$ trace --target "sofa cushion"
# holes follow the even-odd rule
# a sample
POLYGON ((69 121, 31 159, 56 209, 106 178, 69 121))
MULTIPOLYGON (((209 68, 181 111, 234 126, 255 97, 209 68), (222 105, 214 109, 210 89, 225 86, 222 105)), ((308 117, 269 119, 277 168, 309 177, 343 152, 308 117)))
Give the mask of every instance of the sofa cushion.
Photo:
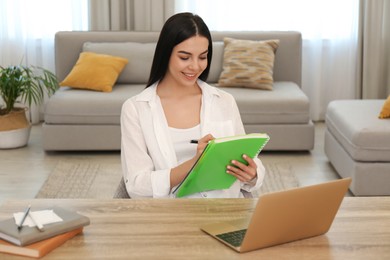
POLYGON ((217 42, 213 42, 213 52, 211 65, 207 82, 216 83, 218 82, 220 75, 222 71, 223 58, 224 50, 224 44, 221 40, 217 42))
POLYGON ((337 100, 329 103, 326 114, 326 125, 328 130, 343 147, 354 160, 359 161, 389 161, 390 155, 390 125, 388 120, 382 120, 378 119, 378 112, 383 104, 383 100, 337 100))
POLYGON ((125 42, 85 42, 83 45, 83 51, 86 51, 111 55, 118 56, 128 59, 128 63, 119 77, 117 81, 120 84, 144 84, 148 81, 151 67, 156 46, 156 43, 147 43, 125 42))
MULTIPOLYGON (((145 84, 132 85, 116 84, 113 92, 109 93, 93 92, 85 90, 80 90, 68 88, 62 88, 51 97, 46 105, 45 112, 45 122, 48 124, 119 124, 119 117, 122 104, 128 98, 140 92, 145 88, 145 84)), ((309 102, 307 98, 295 83, 287 82, 275 82, 274 91, 267 91, 254 89, 232 88, 220 88, 234 95, 242 117, 243 124, 287 124, 292 123, 297 124, 301 123, 306 125, 309 121, 309 102)))
MULTIPOLYGON (((83 45, 83 51, 93 52, 97 53, 113 55, 123 57, 128 59, 128 63, 119 77, 117 81, 120 84, 146 84, 149 78, 150 70, 152 65, 154 53, 156 47, 156 43, 147 43, 125 42, 85 42, 83 45)), ((209 74, 208 81, 213 83, 217 82, 220 76, 222 69, 224 47, 224 43, 222 41, 218 42, 213 42, 213 53, 211 66, 209 74)))
POLYGON ((218 81, 218 86, 223 87, 244 87, 268 90, 272 90, 273 82, 273 72, 275 53, 279 45, 279 40, 256 41, 248 40, 242 40, 230 38, 225 38, 224 41, 225 46, 224 51, 223 66, 223 70, 218 81))
POLYGON ((59 124, 64 125, 68 124, 93 125, 106 125, 111 124, 120 125, 120 118, 121 108, 124 101, 140 92, 145 88, 145 84, 138 85, 134 85, 116 84, 113 92, 105 93, 85 90, 66 88, 59 89, 48 101, 46 105, 44 119, 47 124, 59 124))
POLYGON ((381 119, 390 118, 390 94, 384 103, 379 115, 380 120, 381 119))
POLYGON ((118 77, 127 63, 127 59, 120 57, 109 55, 93 53, 94 52, 82 52, 73 68, 64 80, 60 84, 60 86, 66 86, 74 88, 95 90, 96 91, 110 92, 118 77))
POLYGON ((299 87, 299 86, 292 82, 275 82, 273 91, 244 88, 220 88, 232 94, 235 98, 244 124, 307 124, 310 120, 310 104, 308 98, 299 87))

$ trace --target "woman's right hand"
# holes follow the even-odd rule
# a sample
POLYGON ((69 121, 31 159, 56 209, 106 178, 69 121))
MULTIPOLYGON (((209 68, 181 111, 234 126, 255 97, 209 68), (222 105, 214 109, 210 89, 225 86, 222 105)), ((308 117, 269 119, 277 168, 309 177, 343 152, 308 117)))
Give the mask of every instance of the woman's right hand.
POLYGON ((197 149, 196 155, 192 158, 179 165, 174 168, 171 169, 170 180, 170 187, 172 188, 179 184, 187 175, 188 172, 192 167, 198 159, 207 145, 210 140, 216 139, 210 134, 207 135, 198 140, 197 149))
POLYGON ((206 146, 207 146, 208 142, 214 139, 216 139, 210 134, 208 134, 206 135, 200 139, 198 141, 197 149, 196 158, 199 158, 206 146))

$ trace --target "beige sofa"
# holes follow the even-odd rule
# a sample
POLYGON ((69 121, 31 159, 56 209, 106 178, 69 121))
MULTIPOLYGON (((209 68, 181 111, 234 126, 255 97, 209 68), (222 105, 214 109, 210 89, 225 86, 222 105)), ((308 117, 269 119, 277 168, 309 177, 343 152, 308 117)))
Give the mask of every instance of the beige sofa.
MULTIPOLYGON (((73 89, 64 86, 52 96, 45 107, 43 129, 43 147, 46 151, 75 150, 120 150, 120 113, 123 102, 127 99, 143 90, 148 78, 154 50, 159 32, 101 32, 58 32, 55 37, 55 57, 56 73, 59 80, 63 80, 71 70, 82 51, 89 51, 127 57, 129 62, 119 77, 112 92, 108 93, 73 89)), ((293 150, 298 151, 311 150, 314 145, 314 127, 310 118, 310 106, 308 98, 301 89, 301 78, 302 40, 300 32, 280 32, 212 32, 213 42, 213 56, 212 65, 208 80, 210 84, 216 83, 222 70, 223 56, 224 47, 223 42, 224 37, 255 40, 280 39, 280 44, 275 57, 274 74, 274 87, 272 91, 243 88, 222 88, 235 96, 247 132, 266 132, 272 137, 265 150, 293 150)))
POLYGON ((359 196, 390 196, 390 124, 389 119, 379 119, 378 117, 385 100, 378 100, 370 99, 368 100, 336 100, 329 103, 326 113, 326 121, 325 142, 324 144, 325 152, 330 162, 341 177, 352 177, 352 182, 350 188, 354 195, 359 196))

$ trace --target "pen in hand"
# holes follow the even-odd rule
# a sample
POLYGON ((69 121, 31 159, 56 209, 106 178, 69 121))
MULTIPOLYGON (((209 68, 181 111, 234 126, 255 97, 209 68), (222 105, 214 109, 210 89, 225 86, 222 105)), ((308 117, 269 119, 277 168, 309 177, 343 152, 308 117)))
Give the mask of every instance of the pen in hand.
POLYGON ((25 221, 25 220, 29 214, 30 208, 31 210, 31 205, 29 205, 25 211, 23 216, 20 222, 17 226, 19 231, 22 229, 23 225, 23 224, 25 221))
POLYGON ((190 143, 193 144, 198 144, 198 140, 191 140, 190 143))

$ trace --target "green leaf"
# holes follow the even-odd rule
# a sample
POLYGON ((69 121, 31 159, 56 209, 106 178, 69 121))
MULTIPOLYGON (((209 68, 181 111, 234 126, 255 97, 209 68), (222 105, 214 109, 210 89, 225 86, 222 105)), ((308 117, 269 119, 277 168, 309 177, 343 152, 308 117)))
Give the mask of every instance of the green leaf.
POLYGON ((19 100, 25 102, 30 106, 34 104, 38 105, 42 103, 46 94, 49 96, 53 95, 59 87, 58 81, 55 75, 50 71, 40 67, 30 66, 30 67, 18 65, 20 66, 12 66, 4 67, 0 66, 0 96, 3 100, 5 104, 5 108, 1 109, 1 114, 7 114, 13 110, 15 105, 19 100))

